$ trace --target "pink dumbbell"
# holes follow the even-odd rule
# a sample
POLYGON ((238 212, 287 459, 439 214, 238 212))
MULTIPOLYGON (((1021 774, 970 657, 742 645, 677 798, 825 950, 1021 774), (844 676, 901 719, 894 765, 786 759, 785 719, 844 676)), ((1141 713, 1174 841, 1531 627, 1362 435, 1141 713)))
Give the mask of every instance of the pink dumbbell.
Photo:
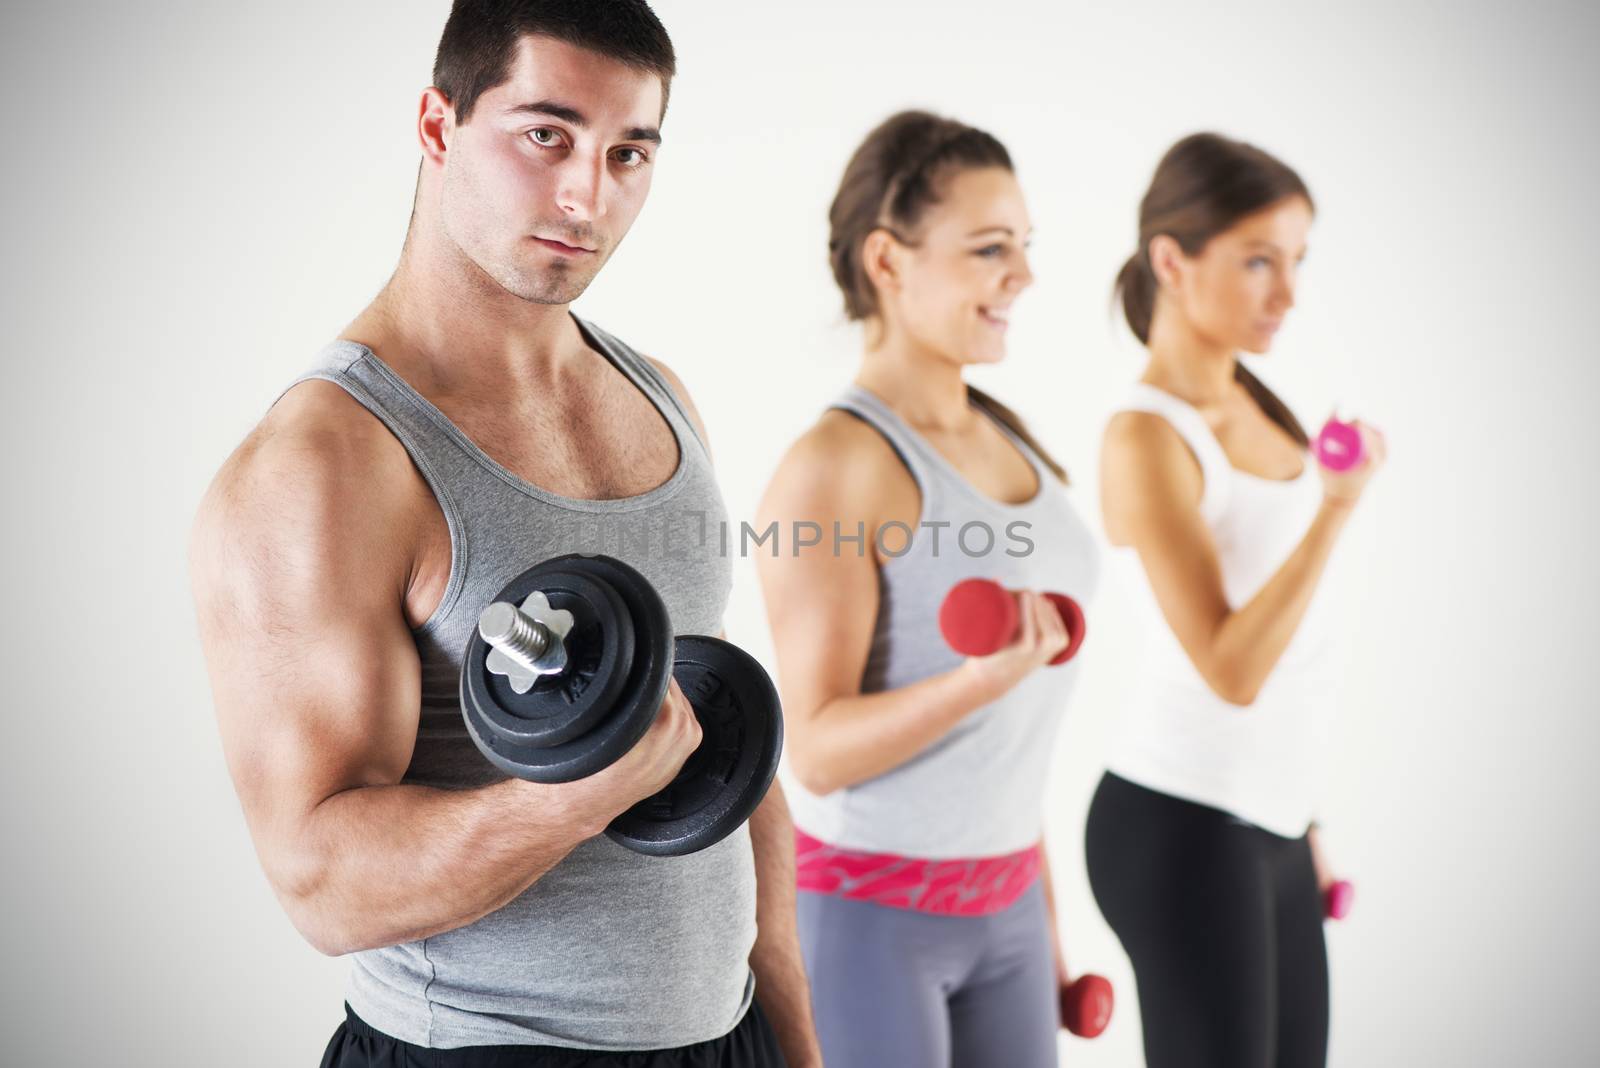
POLYGON ((1354 888, 1352 883, 1346 880, 1338 880, 1330 885, 1324 895, 1324 909, 1326 918, 1334 920, 1342 920, 1348 916, 1353 906, 1354 896, 1354 888))
MULTIPOLYGON (((1020 623, 1017 594, 990 580, 974 578, 957 583, 949 592, 940 607, 939 626, 948 645, 958 653, 969 656, 987 656, 1003 648, 1015 639, 1020 623)), ((1045 593, 1045 597, 1055 605, 1068 632, 1068 646, 1048 663, 1054 665, 1064 663, 1076 654, 1085 637, 1086 625, 1082 608, 1071 598, 1061 593, 1045 593)))
POLYGON ((1083 975, 1076 980, 1060 988, 1059 1007, 1062 1026, 1075 1035, 1085 1038, 1095 1038, 1104 1031, 1111 1017, 1114 1004, 1113 988, 1108 979, 1091 973, 1083 975))
POLYGON ((1363 458, 1363 450, 1359 428, 1353 423, 1343 421, 1331 417, 1323 426, 1313 443, 1314 453, 1321 464, 1333 472, 1341 473, 1357 466, 1363 458))

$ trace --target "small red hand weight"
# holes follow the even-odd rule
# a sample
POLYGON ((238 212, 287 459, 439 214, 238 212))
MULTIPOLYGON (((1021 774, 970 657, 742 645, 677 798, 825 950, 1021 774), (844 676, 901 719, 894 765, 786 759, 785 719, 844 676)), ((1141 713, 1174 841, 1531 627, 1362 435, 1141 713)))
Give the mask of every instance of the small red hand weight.
POLYGON ((1061 986, 1059 1003, 1061 1024, 1070 1032, 1084 1038, 1095 1038, 1105 1030, 1112 1015, 1114 1004, 1113 988, 1108 979, 1094 974, 1086 974, 1071 983, 1061 986))
MULTIPOLYGON (((948 645, 958 653, 970 656, 987 656, 1003 648, 1015 639, 1020 623, 1017 594, 991 580, 974 578, 962 581, 951 588, 940 608, 938 625, 948 645)), ((1068 645, 1048 663, 1054 666, 1068 661, 1078 652, 1086 633, 1086 622, 1081 606, 1067 595, 1052 592, 1043 595, 1057 608, 1069 635, 1068 645)))
POLYGON ((1330 885, 1324 895, 1324 907, 1326 919, 1343 920, 1350 912, 1353 906, 1354 894, 1353 884, 1346 880, 1338 880, 1330 885))

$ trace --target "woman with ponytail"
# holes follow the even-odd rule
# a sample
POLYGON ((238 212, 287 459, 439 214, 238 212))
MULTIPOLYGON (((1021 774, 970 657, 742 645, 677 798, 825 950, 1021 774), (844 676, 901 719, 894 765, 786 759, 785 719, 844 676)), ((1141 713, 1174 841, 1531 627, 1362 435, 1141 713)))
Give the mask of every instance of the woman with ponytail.
POLYGON ((1041 670, 1069 644, 1065 622, 1040 591, 1057 591, 1086 603, 1098 575, 1095 539, 1069 503, 1063 472, 1010 410, 964 382, 966 368, 1001 360, 1012 303, 1030 283, 1027 210, 1005 148, 986 132, 929 114, 907 111, 875 128, 850 160, 831 208, 830 262, 850 319, 865 323, 865 348, 855 381, 786 454, 765 494, 760 525, 814 523, 820 543, 756 557, 776 646, 797 837, 799 921, 824 1059, 831 1068, 998 1066, 1025 1068, 1055 1064, 1059 990, 1068 977, 1058 945, 1042 833, 1043 788, 1056 729, 1076 675, 1076 661, 1041 670), (941 601, 954 584, 978 576, 1021 591, 1016 637, 992 655, 963 657, 944 644, 938 620, 941 601))
POLYGON ((1311 824, 1332 709, 1327 607, 1317 592, 1331 553, 1364 488, 1385 457, 1381 435, 1360 426, 1365 461, 1341 474, 1317 467, 1306 434, 1287 406, 1239 362, 1238 353, 1266 353, 1293 301, 1314 207, 1309 191, 1292 169, 1261 150, 1212 133, 1179 140, 1162 159, 1141 205, 1139 244, 1116 281, 1128 324, 1150 353, 1145 372, 1104 432, 1101 509, 1110 543, 1126 549, 1148 623, 1148 642, 1132 708, 1088 814, 1086 849, 1092 892, 1130 957, 1137 980, 1147 1062, 1151 1067, 1302 1068, 1326 1063, 1329 977, 1322 928, 1325 875, 1311 824))

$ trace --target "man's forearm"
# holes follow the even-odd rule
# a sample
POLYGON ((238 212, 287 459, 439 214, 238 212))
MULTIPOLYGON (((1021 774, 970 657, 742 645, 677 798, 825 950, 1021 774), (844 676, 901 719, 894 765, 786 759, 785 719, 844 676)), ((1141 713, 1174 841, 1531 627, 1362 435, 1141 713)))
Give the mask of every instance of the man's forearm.
POLYGON ((806 974, 800 952, 796 922, 793 824, 780 786, 776 781, 749 822, 757 877, 757 938, 749 960, 756 977, 756 995, 774 1030, 790 1068, 804 1068, 822 1063, 815 1032, 806 974))
POLYGON ((300 829, 296 854, 305 859, 294 877, 273 881, 296 927, 323 953, 339 954, 415 940, 466 925, 512 901, 583 841, 604 828, 596 815, 571 804, 558 790, 512 779, 474 790, 451 791, 411 785, 372 786, 346 790, 321 802, 300 829))

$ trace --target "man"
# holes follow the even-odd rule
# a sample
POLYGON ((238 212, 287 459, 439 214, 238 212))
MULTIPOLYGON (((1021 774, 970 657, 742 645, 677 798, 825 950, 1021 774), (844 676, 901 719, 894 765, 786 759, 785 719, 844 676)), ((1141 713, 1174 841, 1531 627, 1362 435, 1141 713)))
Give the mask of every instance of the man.
MULTIPOLYGON (((190 553, 196 601, 227 759, 263 868, 294 924, 319 951, 353 955, 346 1020, 331 1040, 323 1065, 767 1065, 819 1063, 794 928, 792 826, 776 784, 745 829, 687 858, 636 856, 599 834, 611 819, 669 782, 699 742, 699 725, 674 684, 647 735, 619 762, 579 782, 547 786, 499 776, 468 740, 455 691, 463 653, 478 614, 508 579, 538 560, 594 546, 575 543, 579 528, 641 522, 677 528, 723 514, 698 418, 677 378, 568 312, 625 235, 647 196, 675 59, 665 31, 643 0, 456 2, 416 122, 423 158, 411 228, 394 277, 306 378, 289 389, 223 467, 200 509, 190 553)), ((730 562, 711 551, 660 553, 624 537, 619 554, 662 592, 678 632, 717 632, 730 585, 730 562)))

